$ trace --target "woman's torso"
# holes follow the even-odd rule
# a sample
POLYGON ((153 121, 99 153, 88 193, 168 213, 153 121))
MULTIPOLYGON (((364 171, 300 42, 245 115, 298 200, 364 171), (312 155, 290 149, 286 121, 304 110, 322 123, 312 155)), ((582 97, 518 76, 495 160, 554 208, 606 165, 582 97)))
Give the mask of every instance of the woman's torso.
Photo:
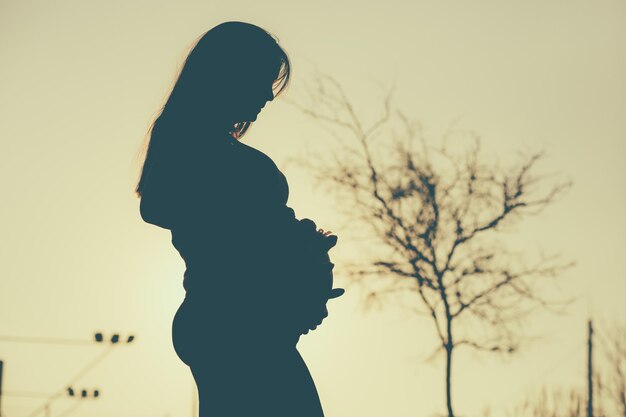
POLYGON ((289 313, 280 310, 280 298, 290 296, 280 292, 282 278, 286 278, 281 265, 289 255, 280 250, 289 245, 280 229, 286 218, 285 213, 289 191, 287 180, 270 158, 260 151, 241 143, 234 143, 221 158, 211 158, 217 165, 206 172, 213 178, 198 178, 197 199, 204 208, 172 228, 172 243, 185 262, 186 268, 183 280, 186 296, 179 312, 179 339, 191 338, 199 342, 196 332, 202 327, 206 343, 230 345, 241 343, 245 340, 261 339, 269 343, 296 345, 299 335, 286 330, 283 321, 289 313))
MULTIPOLYGON (((270 229, 269 224, 276 224, 277 217, 282 215, 286 207, 289 191, 287 179, 271 159, 261 151, 242 143, 237 142, 225 149, 226 154, 216 159, 218 167, 204 172, 216 178, 202 178, 202 170, 196 179, 198 196, 194 198, 205 208, 181 222, 171 230, 172 243, 186 263, 183 285, 186 291, 209 291, 230 279, 236 279, 242 275, 261 271, 255 263, 263 260, 270 247, 283 243, 272 241, 280 237, 280 231, 270 229)), ((184 210, 180 216, 185 217, 184 210)))

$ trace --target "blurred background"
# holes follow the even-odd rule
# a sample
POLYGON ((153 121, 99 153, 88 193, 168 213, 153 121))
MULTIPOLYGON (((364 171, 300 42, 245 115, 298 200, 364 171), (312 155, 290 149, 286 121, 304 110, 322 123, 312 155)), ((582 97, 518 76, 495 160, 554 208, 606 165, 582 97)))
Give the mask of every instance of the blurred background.
POLYGON ((603 351, 621 331, 626 286, 622 261, 626 237, 626 139, 626 4, 623 0, 473 1, 302 2, 115 0, 105 2, 0 0, 0 189, 2 193, 0 231, 0 358, 2 362, 1 417, 67 416, 194 416, 197 412, 193 377, 171 347, 171 320, 185 294, 182 285, 184 263, 171 245, 169 231, 144 223, 139 215, 139 201, 134 192, 142 162, 140 151, 149 127, 163 102, 190 47, 201 34, 225 20, 239 20, 257 24, 277 36, 292 62, 292 80, 287 92, 266 106, 242 140, 268 154, 285 174, 290 184, 289 204, 299 218, 308 217, 340 237, 332 252, 337 286, 347 287, 346 295, 329 303, 330 315, 318 329, 300 338, 298 346, 314 378, 327 416, 392 417, 446 415, 445 354, 431 356, 440 343, 431 319, 404 305, 419 302, 413 293, 388 298, 376 309, 365 308, 369 284, 351 287, 342 260, 369 260, 339 214, 339 201, 317 186, 310 171, 289 161, 308 149, 323 154, 335 140, 321 122, 293 104, 303 102, 319 71, 339 82, 362 121, 369 125, 382 113, 385 92, 394 84, 393 105, 421 123, 425 137, 436 142, 452 124, 478 133, 486 162, 506 161, 520 149, 546 150, 536 170, 569 181, 574 185, 538 215, 526 218, 507 231, 511 243, 533 255, 539 248, 576 263, 558 275, 557 295, 574 300, 560 313, 538 308, 516 331, 530 339, 512 354, 462 349, 455 351, 451 393, 456 416, 513 415, 525 402, 539 400, 541 390, 574 390, 588 407, 588 319, 595 327, 594 372, 598 373, 597 401, 608 401, 605 410, 618 410, 619 400, 601 390, 624 381, 603 351))

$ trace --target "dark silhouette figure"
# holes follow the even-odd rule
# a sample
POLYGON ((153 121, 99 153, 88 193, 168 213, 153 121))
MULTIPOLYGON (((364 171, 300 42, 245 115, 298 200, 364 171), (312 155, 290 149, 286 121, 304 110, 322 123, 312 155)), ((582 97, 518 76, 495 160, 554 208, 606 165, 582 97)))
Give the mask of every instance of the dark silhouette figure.
POLYGON ((289 59, 272 35, 257 26, 241 22, 225 22, 206 32, 192 49, 161 112, 154 122, 140 180, 136 190, 141 199, 140 212, 146 222, 171 230, 172 242, 186 264, 183 285, 187 293, 172 322, 173 345, 180 359, 190 367, 199 391, 201 417, 320 417, 324 415, 314 382, 296 346, 300 336, 317 327, 328 314, 325 302, 342 294, 345 290, 332 287, 332 264, 327 252, 337 243, 337 236, 318 228, 311 219, 298 220, 287 202, 289 190, 287 180, 269 156, 241 142, 241 138, 264 105, 286 87, 290 73, 289 59))

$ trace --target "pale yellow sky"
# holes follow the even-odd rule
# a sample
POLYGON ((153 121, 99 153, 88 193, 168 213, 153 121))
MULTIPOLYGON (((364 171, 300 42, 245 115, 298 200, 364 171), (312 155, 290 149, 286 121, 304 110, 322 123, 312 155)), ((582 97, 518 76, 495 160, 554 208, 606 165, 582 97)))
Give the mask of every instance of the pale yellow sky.
MULTIPOLYGON (((505 361, 461 352, 456 360, 455 403, 458 415, 476 415, 488 404, 498 413, 532 387, 544 383, 575 384, 583 382, 583 339, 588 311, 601 318, 626 314, 622 253, 626 247, 626 163, 626 49, 626 4, 622 0, 502 1, 386 1, 366 4, 354 0, 305 2, 283 1, 112 1, 106 2, 1 0, 0 5, 0 188, 3 194, 0 221, 0 335, 89 339, 94 331, 137 335, 135 344, 119 347, 75 385, 101 389, 102 398, 84 403, 71 415, 101 417, 115 415, 189 417, 192 413, 193 379, 170 345, 170 322, 184 295, 182 284, 183 263, 171 245, 168 232, 142 222, 133 190, 139 167, 134 158, 147 128, 172 83, 185 52, 197 36, 224 20, 243 20, 262 26, 277 36, 293 62, 292 84, 286 96, 298 101, 315 66, 341 81, 364 116, 377 115, 381 98, 374 80, 387 84, 396 76, 396 105, 420 120, 434 139, 458 116, 462 126, 481 133, 486 150, 503 156, 522 147, 544 147, 549 153, 541 168, 546 172, 562 172, 575 183, 567 195, 520 229, 517 238, 533 250, 539 246, 579 262, 563 279, 563 292, 582 296, 565 317, 542 315, 528 322, 527 331, 546 335, 548 339, 505 361)), ((362 294, 351 292, 332 304, 330 316, 319 329, 302 338, 298 346, 316 381, 327 417, 427 416, 444 410, 441 361, 424 363, 435 343, 430 322, 391 305, 383 312, 362 313, 362 294)), ((299 217, 309 217, 341 236, 335 257, 350 256, 357 248, 344 246, 332 204, 312 188, 308 174, 285 164, 286 159, 320 143, 325 131, 279 98, 265 108, 244 141, 266 152, 283 168, 290 185, 289 203, 299 217)), ((5 363, 3 410, 8 417, 28 416, 42 400, 12 396, 10 392, 56 392, 99 353, 99 346, 55 346, 0 342, 0 357, 5 363)), ((74 405, 71 399, 57 399, 52 405, 52 417, 74 405)))

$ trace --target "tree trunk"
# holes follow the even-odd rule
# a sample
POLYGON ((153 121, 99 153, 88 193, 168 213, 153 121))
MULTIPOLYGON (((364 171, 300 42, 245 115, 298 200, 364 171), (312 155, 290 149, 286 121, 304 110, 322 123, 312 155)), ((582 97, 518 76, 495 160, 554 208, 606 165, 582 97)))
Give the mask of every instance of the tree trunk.
POLYGON ((451 343, 448 343, 445 348, 446 350, 446 401, 448 413, 448 417, 454 417, 454 414, 452 406, 451 385, 451 377, 452 351, 453 349, 451 343))

